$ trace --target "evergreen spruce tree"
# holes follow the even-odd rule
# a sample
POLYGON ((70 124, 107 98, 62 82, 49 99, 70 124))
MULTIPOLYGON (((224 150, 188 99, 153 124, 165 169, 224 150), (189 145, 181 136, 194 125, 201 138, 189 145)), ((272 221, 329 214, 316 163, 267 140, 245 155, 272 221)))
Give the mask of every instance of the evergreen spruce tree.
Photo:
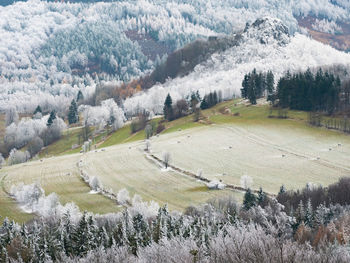
POLYGON ((214 91, 213 96, 213 106, 214 106, 219 103, 218 96, 216 91, 214 91))
POLYGON ((49 127, 54 123, 52 122, 56 119, 56 115, 55 111, 51 111, 50 115, 47 122, 47 126, 49 127))
POLYGON ((163 109, 164 117, 165 119, 170 121, 171 119, 172 121, 173 115, 172 103, 172 99, 170 95, 170 94, 168 94, 165 101, 163 109))
POLYGON ((61 242, 63 246, 63 250, 64 250, 66 255, 69 256, 73 254, 73 250, 72 237, 71 233, 73 232, 73 225, 71 222, 71 217, 69 212, 66 212, 63 217, 62 227, 62 232, 63 232, 61 236, 62 240, 61 242))
POLYGON ((81 91, 80 89, 77 95, 76 101, 78 102, 84 99, 83 93, 81 91))
POLYGON ((268 71, 267 75, 266 76, 266 85, 267 95, 270 96, 274 93, 274 73, 273 75, 272 71, 268 71))
POLYGON ((249 187, 246 191, 245 196, 244 194, 244 198, 243 205, 244 209, 248 210, 252 207, 256 205, 256 196, 252 192, 250 188, 249 187))
POLYGON ((257 200, 257 204, 261 206, 262 207, 264 207, 266 199, 266 195, 263 191, 261 187, 259 189, 257 200))
POLYGON ((72 235, 73 247, 73 253, 78 256, 80 256, 85 255, 88 251, 89 250, 88 243, 89 242, 88 237, 88 230, 89 232, 86 212, 85 211, 79 222, 77 227, 74 230, 72 235))
POLYGON ((306 208, 305 211, 305 225, 312 227, 313 219, 313 210, 310 198, 309 198, 307 202, 306 208))
POLYGON ((321 225, 326 225, 329 223, 330 219, 330 208, 329 208, 324 204, 320 204, 317 208, 314 214, 314 219, 316 224, 321 225))
POLYGON ((41 109, 40 105, 38 105, 33 113, 33 115, 37 114, 38 113, 42 113, 42 109, 41 109))
POLYGON ((164 226, 164 212, 163 208, 159 208, 157 217, 155 221, 154 220, 153 229, 153 239, 156 243, 160 243, 159 242, 166 234, 164 226))
POLYGON ((301 224, 299 223, 304 222, 305 216, 305 211, 304 206, 302 200, 300 200, 300 202, 296 210, 296 213, 295 213, 297 224, 301 224))
POLYGON ((71 102, 71 104, 69 108, 68 117, 69 124, 73 124, 77 122, 78 122, 78 115, 79 117, 78 112, 77 105, 74 99, 71 102))
POLYGON ((112 238, 109 245, 112 246, 113 244, 117 246, 121 246, 126 244, 124 237, 125 236, 123 230, 123 224, 121 223, 119 223, 116 227, 114 231, 113 232, 112 238))
POLYGON ((133 229, 132 222, 128 209, 125 209, 122 214, 122 242, 125 244, 127 244, 130 236, 132 236, 133 232, 133 229))
POLYGON ((256 93, 255 82, 253 78, 250 78, 248 82, 247 97, 249 100, 251 104, 255 105, 256 103, 257 95, 256 93))
POLYGON ((207 96, 205 96, 202 101, 200 105, 200 107, 202 110, 210 108, 209 107, 209 103, 207 101, 207 96))
POLYGON ((248 90, 250 75, 246 74, 244 77, 243 82, 242 80, 242 85, 241 94, 242 98, 248 98, 248 90))
POLYGON ((88 219, 87 236, 88 250, 91 250, 96 248, 97 247, 98 239, 98 229, 95 222, 94 218, 90 215, 88 219))
POLYGON ((283 184, 280 188, 278 195, 281 195, 285 193, 286 191, 286 189, 284 185, 283 184))

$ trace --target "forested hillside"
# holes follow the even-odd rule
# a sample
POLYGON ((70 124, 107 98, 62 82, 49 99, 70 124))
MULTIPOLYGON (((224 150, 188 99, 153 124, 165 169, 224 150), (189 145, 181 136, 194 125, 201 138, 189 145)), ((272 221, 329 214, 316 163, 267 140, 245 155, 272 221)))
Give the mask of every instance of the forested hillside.
MULTIPOLYGON (((0 109, 6 109, 9 100, 20 112, 32 112, 39 103, 44 108, 54 108, 61 112, 67 106, 80 89, 87 97, 94 93, 95 89, 105 83, 117 85, 150 72, 165 60, 166 55, 197 39, 206 39, 211 36, 228 36, 244 30, 247 22, 252 23, 258 18, 265 16, 277 17, 286 25, 291 35, 301 30, 295 17, 311 14, 324 17, 332 21, 346 21, 349 17, 349 10, 345 1, 331 1, 323 0, 321 5, 306 1, 291 1, 283 4, 278 1, 225 1, 205 3, 199 0, 189 2, 179 1, 166 2, 157 0, 136 2, 120 1, 111 3, 99 2, 89 4, 72 2, 68 3, 32 0, 25 2, 20 2, 0 8, 0 33, 2 37, 0 56, 0 109), (157 43, 152 49, 149 44, 153 42, 157 43)), ((231 84, 225 83, 225 90, 231 84)))

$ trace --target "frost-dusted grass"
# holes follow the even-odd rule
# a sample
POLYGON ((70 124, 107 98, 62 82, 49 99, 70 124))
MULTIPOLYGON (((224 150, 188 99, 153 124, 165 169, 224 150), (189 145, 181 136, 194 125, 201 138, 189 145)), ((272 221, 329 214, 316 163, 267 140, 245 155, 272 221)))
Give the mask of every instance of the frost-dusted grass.
POLYGON ((220 179, 225 182, 240 185, 240 179, 243 174, 253 177, 254 183, 253 188, 257 190, 260 186, 267 191, 276 194, 283 183, 289 189, 295 189, 303 187, 308 182, 318 183, 325 186, 337 181, 339 177, 350 175, 350 165, 349 161, 350 151, 350 137, 335 131, 310 127, 302 122, 291 120, 276 120, 270 119, 266 122, 253 122, 235 121, 166 134, 154 139, 152 143, 152 148, 155 154, 160 157, 163 151, 169 151, 173 159, 173 165, 194 172, 199 169, 203 169, 203 176, 213 179, 220 179))
POLYGON ((184 176, 171 171, 162 171, 161 168, 146 158, 143 151, 144 144, 137 142, 129 144, 122 144, 107 148, 102 152, 91 152, 83 156, 83 163, 88 174, 94 175, 99 177, 103 185, 110 187, 116 194, 121 188, 126 188, 132 196, 136 193, 142 196, 144 200, 148 201, 153 200, 157 202, 161 205, 167 203, 170 209, 183 210, 190 205, 194 205, 203 203, 215 197, 225 195, 230 195, 234 194, 238 200, 242 200, 242 194, 228 190, 220 191, 211 191, 202 183, 190 177, 184 176))
MULTIPOLYGON (((222 103, 202 112, 203 117, 201 122, 193 123, 193 115, 170 122, 165 122, 166 129, 159 135, 151 138, 151 148, 153 153, 161 158, 163 151, 170 151, 172 158, 171 163, 175 166, 196 173, 199 169, 203 169, 203 176, 212 179, 217 179, 230 184, 240 185, 241 175, 249 175, 254 179, 253 188, 258 189, 261 185, 266 192, 277 193, 282 183, 289 189, 301 188, 308 182, 320 183, 325 186, 337 181, 339 177, 350 175, 350 137, 340 132, 312 127, 307 124, 307 113, 298 111, 288 111, 289 119, 268 118, 270 111, 268 106, 246 106, 237 100, 222 103), (231 114, 223 115, 219 110, 224 107, 231 109, 231 114), (239 116, 232 115, 239 111, 239 116)), ((73 201, 77 203, 81 209, 101 213, 112 212, 118 209, 113 202, 99 195, 88 195, 89 189, 77 174, 76 162, 82 159, 89 176, 98 176, 104 185, 116 192, 125 187, 132 195, 136 193, 142 196, 145 201, 153 200, 162 205, 168 202, 170 209, 182 210, 191 205, 199 204, 222 195, 234 195, 238 201, 242 201, 242 194, 227 190, 221 191, 209 191, 205 185, 192 178, 181 175, 171 171, 164 172, 155 164, 146 158, 143 151, 145 134, 143 130, 131 135, 129 124, 111 135, 101 146, 105 151, 93 151, 86 154, 65 155, 5 168, 1 171, 8 175, 3 185, 9 189, 10 185, 22 181, 29 183, 40 181, 47 193, 56 192, 59 196, 62 203, 73 201)), ((0 194, 1 201, 7 205, 0 207, 0 213, 16 216, 18 208, 12 200, 4 201, 7 197, 0 194)), ((63 145, 56 148, 59 154, 71 152, 62 150, 72 142, 59 142, 63 145)), ((24 221, 31 216, 18 212, 18 218, 24 221)), ((51 148, 51 153, 55 152, 55 148, 51 148)), ((272 113, 277 117, 277 111, 272 113)))
POLYGON ((74 155, 67 155, 59 157, 43 159, 43 161, 35 161, 13 166, 3 168, 3 172, 6 176, 3 181, 4 188, 9 191, 12 185, 22 182, 26 184, 37 182, 42 186, 45 191, 46 195, 55 192, 59 197, 61 203, 64 204, 68 202, 75 202, 83 212, 85 210, 97 213, 103 213, 114 212, 118 210, 116 204, 112 201, 100 195, 93 195, 89 194, 90 189, 81 178, 78 173, 78 169, 76 165, 82 155, 83 154, 78 154, 74 155))
POLYGON ((14 220, 19 223, 23 223, 33 218, 33 215, 25 213, 17 206, 16 202, 12 199, 4 192, 2 178, 0 178, 0 225, 7 216, 10 220, 14 220))

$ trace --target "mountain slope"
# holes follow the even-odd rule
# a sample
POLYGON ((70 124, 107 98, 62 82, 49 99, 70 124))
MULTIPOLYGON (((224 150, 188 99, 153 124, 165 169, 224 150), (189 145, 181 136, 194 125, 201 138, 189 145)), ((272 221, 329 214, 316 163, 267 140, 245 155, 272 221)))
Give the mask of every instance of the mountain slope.
POLYGON ((300 34, 295 34, 295 36, 290 36, 287 29, 280 20, 271 18, 266 18, 258 20, 246 28, 243 34, 239 45, 233 47, 223 52, 219 52, 214 54, 206 61, 195 67, 193 72, 186 76, 181 78, 180 77, 170 80, 163 84, 155 86, 146 92, 137 95, 126 100, 124 104, 125 110, 135 112, 137 108, 144 108, 153 111, 157 113, 161 113, 165 97, 169 92, 174 100, 184 98, 192 92, 199 91, 202 96, 207 93, 214 90, 221 91, 224 98, 228 99, 234 96, 240 95, 241 83, 245 74, 251 71, 255 68, 259 71, 264 71, 273 70, 276 80, 288 70, 293 72, 315 67, 337 64, 342 64, 349 68, 350 64, 350 55, 336 50, 331 47, 318 42, 300 34))
POLYGON ((78 91, 82 90, 85 96, 92 94, 97 86, 104 82, 118 83, 140 77, 154 69, 161 62, 156 58, 183 47, 197 39, 205 39, 210 36, 229 36, 244 29, 247 22, 252 23, 258 18, 266 16, 276 17, 282 20, 292 35, 300 30, 296 17, 311 15, 326 18, 331 21, 349 21, 350 11, 345 1, 337 0, 298 1, 260 0, 249 1, 243 0, 206 1, 202 0, 174 0, 170 1, 152 0, 133 1, 128 0, 109 3, 92 1, 97 3, 58 3, 35 0, 29 0, 4 7, 0 6, 0 110, 4 110, 11 104, 23 112, 31 112, 39 104, 45 108, 54 108, 59 111, 63 111, 78 91), (145 39, 138 40, 129 33, 134 32, 145 39))

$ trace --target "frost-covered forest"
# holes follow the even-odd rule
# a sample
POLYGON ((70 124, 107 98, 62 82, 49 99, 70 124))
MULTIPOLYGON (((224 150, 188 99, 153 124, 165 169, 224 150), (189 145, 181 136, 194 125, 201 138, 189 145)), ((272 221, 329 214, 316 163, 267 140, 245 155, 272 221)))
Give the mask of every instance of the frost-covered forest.
MULTIPOLYGON (((163 1, 153 0, 132 2, 127 0, 109 3, 58 3, 30 0, 0 8, 0 109, 5 109, 10 103, 22 112, 32 112, 38 104, 61 111, 80 90, 87 96, 91 95, 101 83, 110 82, 117 83, 138 77, 151 71, 161 61, 161 57, 152 60, 144 54, 142 45, 127 36, 127 32, 144 36, 150 36, 154 41, 167 47, 170 51, 180 48, 198 38, 206 38, 213 35, 224 36, 243 30, 247 22, 252 23, 258 18, 266 16, 276 17, 282 20, 292 35, 299 30, 295 16, 312 14, 323 17, 331 22, 349 19, 349 10, 347 1, 330 1, 326 0, 310 1, 241 1, 163 1)), ((224 89, 232 95, 232 86, 236 85, 235 81, 240 82, 240 77, 229 72, 220 85, 213 87, 216 82, 209 82, 210 89, 224 89)), ((309 40, 300 36, 294 41, 304 46, 309 40)), ((254 53, 261 50, 258 45, 249 53, 258 57, 264 54, 254 53)), ((316 60, 314 64, 329 64, 335 61, 316 60)), ((327 24, 320 22, 318 26, 327 29, 327 24)), ((313 58, 319 55, 312 46, 313 58)), ((317 50, 324 51, 322 46, 317 46, 317 50)), ((290 48, 300 48, 298 45, 290 48)))
POLYGON ((349 200, 345 193, 350 182, 348 178, 344 178, 327 188, 317 187, 309 184, 300 192, 287 191, 282 185, 277 198, 271 198, 261 190, 255 195, 248 189, 245 194, 242 206, 229 197, 211 200, 206 204, 196 207, 188 207, 184 213, 170 212, 166 206, 159 208, 154 202, 149 204, 136 195, 131 200, 125 188, 118 195, 118 200, 124 200, 125 209, 121 212, 102 216, 81 212, 72 202, 62 206, 54 192, 47 197, 39 185, 23 185, 13 189, 13 195, 22 204, 27 203, 26 209, 33 210, 39 206, 42 217, 22 226, 5 218, 0 230, 0 258, 2 262, 52 262, 349 262, 350 254, 348 249, 349 241, 349 221, 350 215, 349 200))

